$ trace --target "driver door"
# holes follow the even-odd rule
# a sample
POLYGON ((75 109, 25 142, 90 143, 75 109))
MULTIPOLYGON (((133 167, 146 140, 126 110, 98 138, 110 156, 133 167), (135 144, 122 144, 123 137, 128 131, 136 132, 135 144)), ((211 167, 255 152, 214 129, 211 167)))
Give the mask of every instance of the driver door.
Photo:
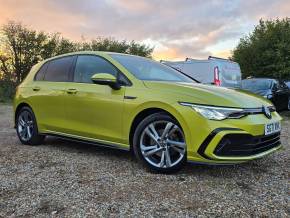
POLYGON ((101 73, 108 73, 117 77, 118 71, 116 67, 103 58, 95 55, 79 55, 76 61, 73 79, 73 81, 67 85, 67 114, 69 122, 69 129, 68 133, 77 136, 102 140, 122 143, 122 120, 125 86, 118 90, 114 90, 110 87, 106 85, 97 85, 92 82, 91 78, 94 74, 101 73))
POLYGON ((286 91, 281 82, 275 81, 273 87, 273 97, 274 95, 273 102, 275 106, 276 106, 278 110, 282 110, 286 108, 287 108, 288 96, 287 89, 286 91))

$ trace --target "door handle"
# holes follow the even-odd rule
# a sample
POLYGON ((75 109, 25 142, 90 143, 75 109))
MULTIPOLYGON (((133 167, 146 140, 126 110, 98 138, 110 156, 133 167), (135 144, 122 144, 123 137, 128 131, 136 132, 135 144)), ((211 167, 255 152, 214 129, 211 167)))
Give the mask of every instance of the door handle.
POLYGON ((68 89, 66 92, 69 94, 76 94, 77 93, 77 89, 75 89, 71 88, 73 89, 68 89))
POLYGON ((34 92, 35 91, 39 91, 40 89, 41 88, 37 86, 32 88, 34 92))

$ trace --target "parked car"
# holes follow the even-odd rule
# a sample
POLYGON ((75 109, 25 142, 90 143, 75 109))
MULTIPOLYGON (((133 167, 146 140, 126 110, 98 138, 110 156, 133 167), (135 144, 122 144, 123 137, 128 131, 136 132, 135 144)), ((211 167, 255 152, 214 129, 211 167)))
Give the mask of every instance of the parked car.
POLYGON ((262 96, 268 99, 273 102, 273 103, 277 109, 278 110, 290 110, 290 90, 286 84, 285 82, 279 81, 275 79, 263 78, 250 78, 252 79, 248 79, 242 80, 242 89, 244 89, 252 92, 262 96))
POLYGON ((229 87, 240 88, 241 84, 241 72, 239 64, 235 62, 225 59, 209 56, 207 60, 197 60, 188 58, 184 61, 167 61, 161 60, 161 63, 172 67, 201 82, 205 84, 213 84, 217 86, 229 87))
POLYGON ((167 66, 146 58, 116 53, 98 52, 78 52, 55 57, 44 61, 34 66, 26 78, 17 89, 14 102, 15 124, 18 137, 23 144, 32 145, 42 144, 46 134, 77 141, 134 151, 135 155, 150 169, 162 172, 170 172, 181 168, 186 161, 215 164, 239 163, 263 157, 281 148, 280 140, 281 118, 269 101, 241 92, 229 89, 195 83, 186 76, 167 66))

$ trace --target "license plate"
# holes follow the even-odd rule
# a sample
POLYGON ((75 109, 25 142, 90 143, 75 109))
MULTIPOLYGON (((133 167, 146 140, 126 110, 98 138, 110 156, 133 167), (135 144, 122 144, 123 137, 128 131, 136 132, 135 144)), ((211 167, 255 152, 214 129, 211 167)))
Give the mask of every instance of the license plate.
POLYGON ((279 122, 275 122, 271 123, 265 124, 265 135, 268 135, 273 133, 280 132, 281 130, 281 123, 279 122))

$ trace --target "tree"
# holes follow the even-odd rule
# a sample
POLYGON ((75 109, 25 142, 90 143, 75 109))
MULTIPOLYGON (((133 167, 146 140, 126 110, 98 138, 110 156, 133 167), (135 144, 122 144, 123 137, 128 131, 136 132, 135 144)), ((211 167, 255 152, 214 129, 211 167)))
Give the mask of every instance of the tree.
POLYGON ((103 38, 99 37, 93 40, 86 42, 77 42, 64 38, 58 33, 50 34, 40 31, 36 31, 16 22, 11 21, 2 27, 2 31, 0 33, 0 101, 4 99, 12 97, 16 86, 23 81, 26 76, 33 65, 45 59, 58 55, 71 52, 83 50, 106 51, 117 52, 137 55, 141 56, 150 57, 153 51, 153 48, 142 44, 136 43, 135 41, 127 42, 126 40, 120 41, 113 38, 103 38))
POLYGON ((290 18, 286 17, 288 18, 283 19, 269 20, 268 21, 260 20, 259 25, 257 25, 252 33, 245 37, 240 39, 238 46, 234 50, 232 59, 240 64, 243 77, 253 76, 256 77, 266 77, 282 79, 290 79, 290 18))
POLYGON ((64 38, 58 33, 55 34, 49 35, 47 33, 47 40, 45 44, 44 42, 40 55, 42 60, 55 56, 67 53, 74 52, 80 49, 78 43, 76 43, 68 39, 64 38))
POLYGON ((59 34, 50 35, 43 32, 39 32, 30 29, 24 26, 19 23, 12 22, 8 22, 2 29, 2 42, 4 46, 0 49, 2 50, 0 58, 0 68, 5 77, 10 77, 14 79, 17 85, 25 78, 31 67, 40 61, 47 58, 60 54, 77 50, 76 49, 76 44, 66 39, 60 37, 59 34))
POLYGON ((0 80, 7 80, 14 81, 17 85, 25 78, 31 67, 40 61, 58 55, 71 52, 83 50, 108 51, 132 54, 148 57, 151 57, 153 50, 151 47, 134 42, 136 41, 127 42, 126 40, 120 41, 116 40, 113 38, 97 38, 88 42, 75 42, 62 37, 59 33, 52 34, 48 34, 42 31, 38 32, 28 28, 20 23, 11 21, 2 27, 2 31, 0 34, 0 80))
POLYGON ((4 51, 5 55, 2 56, 1 60, 2 64, 2 69, 6 75, 10 73, 14 75, 17 83, 19 83, 24 79, 25 73, 28 69, 30 67, 39 61, 35 53, 39 48, 39 46, 45 36, 42 33, 38 34, 34 31, 31 31, 24 27, 19 24, 14 23, 10 22, 3 27, 3 34, 5 38, 4 42, 6 50, 4 51), (3 67, 5 66, 9 66, 9 68, 5 67, 5 70, 3 67), (9 70, 10 72, 6 71, 9 70))
POLYGON ((126 40, 120 41, 117 40, 113 38, 103 38, 99 37, 87 43, 84 43, 80 44, 80 50, 104 51, 116 52, 129 54, 142 56, 150 58, 154 48, 151 47, 143 44, 136 43, 135 41, 127 42, 126 40))

